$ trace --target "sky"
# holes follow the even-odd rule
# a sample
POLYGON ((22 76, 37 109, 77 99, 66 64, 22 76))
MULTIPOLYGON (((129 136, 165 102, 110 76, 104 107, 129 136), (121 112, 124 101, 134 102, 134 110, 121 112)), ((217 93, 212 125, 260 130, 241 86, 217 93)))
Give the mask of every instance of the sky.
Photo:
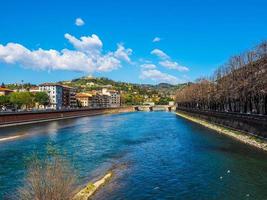
POLYGON ((44 82, 52 82, 64 80, 69 80, 83 76, 107 77, 114 80, 136 83, 146 83, 155 84, 163 82, 176 84, 195 80, 200 77, 212 75, 215 69, 224 63, 232 56, 250 49, 267 38, 267 1, 263 0, 155 0, 137 0, 133 1, 117 0, 77 0, 73 1, 53 0, 40 1, 32 0, 10 0, 1 2, 0 23, 0 82, 9 83, 31 82, 37 84, 44 82))

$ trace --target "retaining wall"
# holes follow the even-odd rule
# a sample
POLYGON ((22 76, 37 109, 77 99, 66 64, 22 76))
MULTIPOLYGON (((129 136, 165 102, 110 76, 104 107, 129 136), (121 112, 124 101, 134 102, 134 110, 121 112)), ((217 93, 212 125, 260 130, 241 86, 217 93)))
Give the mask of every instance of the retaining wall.
POLYGON ((178 108, 177 107, 177 111, 186 113, 187 114, 206 120, 206 121, 221 125, 235 129, 251 134, 266 138, 267 138, 267 116, 263 115, 253 115, 237 113, 218 112, 212 111, 205 111, 192 109, 178 108))
POLYGON ((0 116, 0 127, 7 126, 22 124, 35 123, 37 122, 48 121, 63 119, 79 117, 94 115, 104 114, 109 113, 125 112, 129 112, 134 110, 133 107, 118 107, 120 108, 116 108, 94 109, 79 109, 71 110, 49 111, 27 112, 23 112, 1 113, 0 116))

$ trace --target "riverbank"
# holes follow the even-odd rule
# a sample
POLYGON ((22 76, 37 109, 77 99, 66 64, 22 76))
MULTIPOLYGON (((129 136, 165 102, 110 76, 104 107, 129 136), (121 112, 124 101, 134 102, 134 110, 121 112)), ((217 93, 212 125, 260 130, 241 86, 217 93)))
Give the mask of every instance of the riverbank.
POLYGON ((267 152, 267 142, 255 136, 246 134, 241 131, 234 130, 230 128, 225 127, 221 125, 214 124, 196 117, 191 116, 188 114, 187 114, 177 111, 176 113, 177 115, 186 119, 204 126, 208 128, 216 131, 219 133, 224 134, 240 141, 244 143, 258 148, 267 152))
POLYGON ((29 112, 17 113, 1 113, 0 116, 0 128, 3 127, 16 126, 21 125, 32 124, 36 123, 53 121, 58 120, 68 119, 82 117, 92 116, 104 114, 111 114, 129 112, 133 112, 134 108, 130 106, 126 107, 113 108, 91 109, 80 109, 70 110, 48 111, 29 112))
POLYGON ((86 200, 90 199, 92 195, 94 195, 97 190, 103 186, 112 178, 113 174, 112 172, 108 172, 105 176, 93 183, 88 183, 85 188, 80 191, 74 196, 73 200, 86 200))

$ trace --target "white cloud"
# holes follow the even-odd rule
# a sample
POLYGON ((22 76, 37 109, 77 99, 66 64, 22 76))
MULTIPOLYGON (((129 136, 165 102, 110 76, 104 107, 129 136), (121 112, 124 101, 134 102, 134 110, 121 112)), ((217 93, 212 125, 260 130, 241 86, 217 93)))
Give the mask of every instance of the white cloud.
POLYGON ((76 26, 82 26, 86 23, 82 20, 84 19, 78 18, 76 18, 75 23, 76 26))
POLYGON ((141 67, 143 69, 155 69, 156 67, 156 65, 149 63, 147 64, 142 64, 141 67))
POLYGON ((164 61, 160 61, 159 63, 160 65, 169 69, 174 69, 180 71, 189 71, 189 69, 187 67, 180 65, 176 62, 168 61, 170 60, 166 60, 164 61))
POLYGON ((27 49, 27 48, 20 44, 14 43, 9 43, 5 45, 0 45, 0 61, 9 64, 16 64, 28 68, 36 69, 41 70, 63 70, 85 72, 89 73, 96 72, 111 71, 117 69, 121 66, 123 61, 130 61, 129 57, 132 52, 132 49, 127 49, 121 44, 119 44, 117 50, 114 52, 111 51, 105 54, 102 53, 102 42, 97 35, 94 35, 86 37, 85 36, 78 39, 73 36, 69 34, 65 34, 65 36, 74 47, 74 50, 67 49, 63 49, 59 51, 53 49, 45 50, 41 48, 34 50, 27 49))
POLYGON ((92 36, 83 36, 78 39, 75 37, 67 33, 64 36, 75 48, 83 52, 94 53, 100 53, 101 50, 103 46, 102 42, 97 35, 93 34, 92 36))
POLYGON ((166 53, 159 49, 155 49, 151 51, 151 54, 154 55, 158 56, 162 61, 159 62, 160 65, 169 69, 172 69, 177 70, 182 72, 183 71, 189 71, 189 68, 181 65, 174 61, 170 61, 172 60, 166 53))
POLYGON ((132 49, 124 49, 126 48, 122 45, 124 44, 119 44, 117 45, 118 47, 116 51, 115 50, 114 56, 119 59, 123 60, 127 62, 131 62, 130 58, 129 57, 132 53, 132 49))
POLYGON ((146 70, 142 70, 141 73, 140 78, 143 79, 149 79, 156 82, 164 82, 174 84, 176 84, 180 81, 177 79, 178 78, 169 74, 167 74, 155 69, 148 69, 146 70))
POLYGON ((161 38, 157 37, 156 36, 153 40, 153 42, 160 42, 161 40, 161 38))
POLYGON ((155 49, 151 51, 151 54, 154 55, 158 56, 159 58, 165 60, 165 59, 169 59, 169 56, 161 50, 159 49, 155 49))

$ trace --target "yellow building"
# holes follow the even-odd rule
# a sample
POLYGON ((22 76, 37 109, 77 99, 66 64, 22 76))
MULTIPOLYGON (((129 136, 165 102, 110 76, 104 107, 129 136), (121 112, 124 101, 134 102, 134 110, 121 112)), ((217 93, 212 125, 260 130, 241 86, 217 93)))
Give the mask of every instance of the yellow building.
POLYGON ((8 89, 4 87, 0 87, 0 96, 4 96, 9 94, 13 92, 13 90, 8 89))
POLYGON ((84 107, 89 107, 91 106, 91 102, 92 98, 93 95, 89 93, 77 93, 76 96, 76 98, 83 108, 84 107))

